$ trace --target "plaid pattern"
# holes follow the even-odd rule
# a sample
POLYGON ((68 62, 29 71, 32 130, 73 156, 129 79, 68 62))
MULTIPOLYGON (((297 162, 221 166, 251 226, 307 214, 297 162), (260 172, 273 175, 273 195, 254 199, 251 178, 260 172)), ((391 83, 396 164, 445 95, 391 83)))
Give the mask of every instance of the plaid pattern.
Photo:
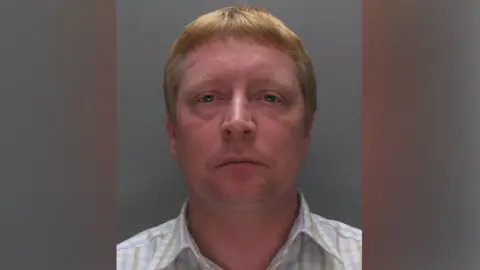
MULTIPOLYGON (((302 194, 301 196, 301 206, 299 214, 287 241, 272 261, 268 270, 360 270, 362 253, 362 234, 361 230, 351 227, 343 223, 326 219, 310 212, 309 208, 302 194)), ((206 269, 221 270, 219 267, 202 255, 188 231, 185 218, 186 202, 182 208, 180 215, 176 218, 156 227, 144 231, 117 245, 117 270, 201 270, 206 269)))

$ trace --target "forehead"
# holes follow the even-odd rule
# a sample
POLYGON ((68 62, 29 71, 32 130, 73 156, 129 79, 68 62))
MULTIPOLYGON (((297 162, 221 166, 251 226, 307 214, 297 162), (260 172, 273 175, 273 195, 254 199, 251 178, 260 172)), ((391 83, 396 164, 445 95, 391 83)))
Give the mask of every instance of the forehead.
POLYGON ((218 79, 232 80, 237 79, 254 79, 252 78, 273 80, 287 84, 296 84, 296 67, 295 63, 289 55, 277 48, 247 40, 227 39, 229 40, 217 40, 202 45, 188 54, 184 65, 183 84, 189 84, 213 78, 218 79))

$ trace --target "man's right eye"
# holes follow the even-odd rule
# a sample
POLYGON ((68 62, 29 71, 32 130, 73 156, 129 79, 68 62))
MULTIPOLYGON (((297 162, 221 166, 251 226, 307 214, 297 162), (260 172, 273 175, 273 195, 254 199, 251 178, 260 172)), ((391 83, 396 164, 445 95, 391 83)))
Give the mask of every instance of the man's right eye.
POLYGON ((199 102, 204 103, 209 103, 214 101, 215 100, 215 96, 210 94, 206 94, 208 95, 202 95, 198 100, 199 102))

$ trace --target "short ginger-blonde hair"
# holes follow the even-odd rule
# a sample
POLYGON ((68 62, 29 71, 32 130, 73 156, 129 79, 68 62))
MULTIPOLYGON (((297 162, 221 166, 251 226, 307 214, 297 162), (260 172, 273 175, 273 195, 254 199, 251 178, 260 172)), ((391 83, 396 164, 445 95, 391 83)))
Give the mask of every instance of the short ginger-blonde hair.
POLYGON ((182 75, 182 64, 189 53, 197 47, 214 39, 235 38, 248 38, 260 43, 276 46, 289 55, 295 62, 297 69, 297 79, 304 98, 305 112, 306 118, 310 119, 316 111, 317 104, 316 91, 316 81, 312 63, 299 37, 276 17, 264 9, 245 5, 237 5, 216 10, 202 15, 188 25, 174 43, 171 49, 168 61, 165 67, 163 86, 167 113, 171 120, 175 122, 178 86, 182 75))

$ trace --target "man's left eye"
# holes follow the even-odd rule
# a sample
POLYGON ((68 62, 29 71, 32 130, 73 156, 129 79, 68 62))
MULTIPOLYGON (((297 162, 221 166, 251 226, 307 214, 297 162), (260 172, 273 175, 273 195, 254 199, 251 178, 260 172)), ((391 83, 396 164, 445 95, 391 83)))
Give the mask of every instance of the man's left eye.
POLYGON ((264 94, 263 100, 270 103, 276 103, 281 101, 277 96, 269 94, 265 95, 264 94))

